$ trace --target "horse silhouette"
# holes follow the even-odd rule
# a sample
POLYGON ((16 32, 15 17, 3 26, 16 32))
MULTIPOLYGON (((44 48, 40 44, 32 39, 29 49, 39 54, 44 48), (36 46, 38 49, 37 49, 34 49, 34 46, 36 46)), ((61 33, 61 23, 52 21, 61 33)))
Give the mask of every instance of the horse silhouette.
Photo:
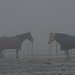
POLYGON ((69 49, 75 49, 75 36, 67 35, 69 34, 57 33, 53 33, 51 32, 50 34, 48 43, 51 44, 54 40, 60 44, 61 48, 61 50, 64 50, 66 55, 67 55, 68 60, 69 58, 69 49))
POLYGON ((33 42, 33 37, 32 37, 30 32, 27 33, 18 35, 10 37, 5 36, 1 37, 0 38, 0 54, 2 59, 3 56, 2 51, 6 49, 16 49, 16 58, 20 58, 18 56, 19 51, 21 48, 21 46, 24 40, 28 39, 29 41, 33 42))

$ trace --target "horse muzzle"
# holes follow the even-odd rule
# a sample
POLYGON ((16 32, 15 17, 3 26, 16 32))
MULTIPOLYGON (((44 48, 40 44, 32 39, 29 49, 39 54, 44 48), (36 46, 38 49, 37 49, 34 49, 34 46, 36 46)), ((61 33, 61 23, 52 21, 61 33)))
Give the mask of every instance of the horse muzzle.
POLYGON ((50 44, 50 42, 47 43, 50 44))

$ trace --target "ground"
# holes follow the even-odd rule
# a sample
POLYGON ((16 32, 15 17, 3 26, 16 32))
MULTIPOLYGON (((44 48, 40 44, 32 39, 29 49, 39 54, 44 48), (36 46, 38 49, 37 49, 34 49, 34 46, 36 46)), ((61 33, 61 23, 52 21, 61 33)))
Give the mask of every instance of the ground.
POLYGON ((14 58, 13 58, 9 56, 11 58, 6 57, 2 59, 0 59, 0 75, 75 75, 75 61, 74 56, 71 56, 70 60, 68 61, 66 61, 64 56, 58 57, 60 56, 39 56, 33 55, 35 56, 27 56, 29 57, 26 56, 18 59, 14 58))

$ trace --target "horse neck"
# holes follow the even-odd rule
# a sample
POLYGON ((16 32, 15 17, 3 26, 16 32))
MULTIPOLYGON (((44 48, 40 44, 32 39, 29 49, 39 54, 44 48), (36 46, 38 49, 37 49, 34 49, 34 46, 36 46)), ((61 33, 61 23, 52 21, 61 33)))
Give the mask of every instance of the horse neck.
POLYGON ((65 34, 56 33, 55 38, 56 41, 60 44, 62 44, 63 40, 65 40, 65 38, 69 35, 65 34))
POLYGON ((25 34, 20 34, 22 35, 15 36, 22 42, 27 39, 27 35, 25 34))

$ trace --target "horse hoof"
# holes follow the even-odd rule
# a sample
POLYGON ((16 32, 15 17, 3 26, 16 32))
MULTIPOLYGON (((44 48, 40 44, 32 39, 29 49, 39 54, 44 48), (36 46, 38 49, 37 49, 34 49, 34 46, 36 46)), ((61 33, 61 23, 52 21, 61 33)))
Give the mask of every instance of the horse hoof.
POLYGON ((15 57, 18 59, 19 59, 19 57, 15 57))
POLYGON ((0 59, 3 59, 3 57, 0 57, 0 59))

